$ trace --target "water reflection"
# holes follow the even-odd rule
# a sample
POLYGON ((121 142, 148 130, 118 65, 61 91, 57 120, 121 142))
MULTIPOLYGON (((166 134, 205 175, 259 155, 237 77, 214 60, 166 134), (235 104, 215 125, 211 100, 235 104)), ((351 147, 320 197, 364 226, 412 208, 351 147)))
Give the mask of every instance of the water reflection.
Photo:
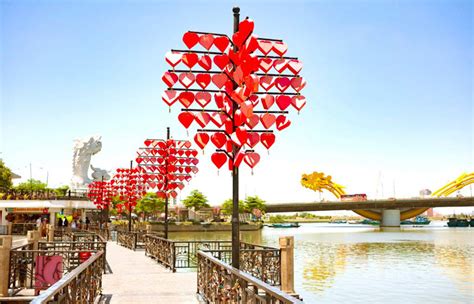
MULTIPOLYGON (((396 303, 400 300, 401 292, 413 302, 456 302, 467 303, 472 301, 474 286, 473 254, 474 246, 474 229, 459 230, 440 227, 417 229, 410 229, 394 232, 380 232, 372 227, 351 227, 308 224, 296 229, 279 229, 265 228, 259 232, 242 232, 242 240, 249 242, 277 246, 279 236, 288 235, 295 235, 295 288, 305 299, 307 303, 321 302, 332 303, 338 301, 364 302, 381 301, 388 303, 396 303)), ((171 236, 180 239, 230 239, 230 233, 226 232, 216 233, 180 233, 171 236)))

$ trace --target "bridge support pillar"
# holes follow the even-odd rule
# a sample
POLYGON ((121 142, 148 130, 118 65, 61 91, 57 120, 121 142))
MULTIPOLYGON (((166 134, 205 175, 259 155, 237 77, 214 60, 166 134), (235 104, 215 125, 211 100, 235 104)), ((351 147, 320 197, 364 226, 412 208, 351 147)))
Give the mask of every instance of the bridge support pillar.
POLYGON ((382 218, 381 222, 380 227, 400 227, 400 210, 398 209, 386 209, 382 210, 382 218))

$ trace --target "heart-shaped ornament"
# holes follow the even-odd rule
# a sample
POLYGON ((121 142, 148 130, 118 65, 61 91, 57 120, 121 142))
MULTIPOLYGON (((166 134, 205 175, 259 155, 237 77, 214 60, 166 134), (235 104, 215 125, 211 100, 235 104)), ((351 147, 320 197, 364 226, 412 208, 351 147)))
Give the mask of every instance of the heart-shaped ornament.
POLYGON ((266 94, 261 97, 261 101, 262 105, 265 110, 269 110, 274 103, 275 101, 275 99, 273 95, 266 94))
POLYGON ((287 64, 288 64, 287 60, 283 59, 278 59, 274 61, 273 64, 274 69, 279 73, 281 73, 287 68, 287 64))
POLYGON ((269 54, 273 47, 273 43, 272 41, 262 40, 258 40, 258 49, 263 53, 261 54, 265 55, 265 56, 269 54))
POLYGON ((258 153, 254 152, 250 152, 245 154, 244 161, 249 167, 253 169, 258 163, 260 160, 260 156, 258 153))
POLYGON ((214 63, 222 70, 223 70, 225 66, 229 63, 229 57, 226 55, 215 55, 213 59, 214 63))
POLYGON ((178 98, 178 99, 183 106, 187 108, 193 103, 194 99, 194 94, 190 92, 181 92, 178 98))
POLYGON ((291 125, 291 121, 284 115, 279 115, 276 119, 276 126, 277 130, 281 131, 282 130, 290 126, 291 125))
POLYGON ((181 61, 182 54, 178 53, 174 53, 170 51, 165 54, 165 58, 166 62, 174 68, 174 67, 178 65, 181 61))
POLYGON ((305 86, 306 85, 306 81, 301 77, 296 77, 291 80, 291 86, 296 92, 300 92, 305 86))
POLYGON ((275 123, 276 119, 275 115, 274 115, 270 113, 266 113, 262 115, 261 114, 260 120, 265 129, 268 129, 275 123))
POLYGON ((273 87, 274 83, 274 78, 270 76, 263 76, 261 77, 260 78, 260 86, 266 91, 268 91, 273 87))
POLYGON ((248 118, 250 118, 253 114, 253 105, 251 101, 247 100, 246 101, 241 103, 240 105, 240 109, 244 116, 248 118))
POLYGON ((207 71, 209 71, 212 67, 212 61, 210 57, 211 56, 206 55, 202 55, 204 56, 201 56, 198 62, 198 63, 201 67, 207 71))
POLYGON ((197 92, 195 96, 195 101, 203 108, 205 108, 206 105, 210 103, 211 99, 211 94, 207 92, 197 92))
POLYGON ((294 108, 299 112, 306 104, 306 99, 304 96, 300 95, 292 97, 291 103, 294 108))
POLYGON ((216 152, 211 155, 211 160, 218 169, 219 169, 224 165, 227 160, 227 157, 225 153, 220 152, 216 152))
POLYGON ((212 81, 216 87, 217 87, 220 89, 224 86, 228 79, 228 78, 225 74, 221 73, 222 74, 214 74, 212 77, 212 81))
POLYGON ((188 129, 190 125, 191 125, 194 120, 195 119, 193 114, 189 112, 182 112, 178 115, 178 119, 183 126, 187 129, 188 129))
POLYGON ((183 36, 183 41, 188 48, 190 49, 196 45, 199 41, 199 37, 198 34, 190 32, 186 32, 183 36))
POLYGON ((302 69, 303 67, 303 65, 301 61, 294 59, 290 59, 288 63, 288 68, 294 75, 298 75, 302 69))
POLYGON ((178 97, 178 95, 176 91, 172 90, 167 90, 162 93, 162 100, 169 106, 173 105, 176 101, 178 97))
POLYGON ((218 149, 222 148, 227 141, 227 138, 225 134, 220 132, 217 132, 212 135, 210 140, 218 149))
POLYGON ((291 99, 289 96, 285 95, 279 95, 276 99, 277 107, 278 105, 279 109, 283 111, 284 110, 291 104, 291 99))
POLYGON ((287 52, 288 48, 286 43, 282 42, 275 42, 273 45, 273 49, 272 49, 277 55, 282 56, 287 52))
POLYGON ((194 53, 187 53, 182 55, 182 62, 191 69, 198 61, 199 59, 198 55, 194 53))
POLYGON ((216 112, 211 114, 211 120, 216 126, 220 128, 224 123, 225 120, 227 120, 227 116, 223 113, 220 113, 216 112))
POLYGON ((248 143, 249 147, 253 148, 259 143, 260 139, 260 137, 258 133, 256 132, 248 132, 247 145, 248 143))
POLYGON ((227 37, 223 36, 219 36, 214 39, 214 44, 221 52, 225 52, 229 44, 229 40, 227 37))
POLYGON ((206 112, 198 112, 194 115, 197 123, 203 128, 209 123, 210 119, 210 115, 206 112))
POLYGON ((204 34, 199 37, 199 41, 200 45, 204 47, 207 50, 209 50, 212 46, 214 42, 214 36, 211 34, 204 34))
POLYGON ((209 135, 206 133, 196 133, 195 137, 194 135, 194 140, 197 145, 203 150, 209 141, 209 135))
POLYGON ((203 89, 204 89, 208 86, 211 81, 211 77, 210 74, 197 74, 196 79, 196 83, 203 89))
POLYGON ((246 125, 251 129, 252 129, 259 123, 260 119, 260 118, 257 114, 253 114, 253 115, 247 118, 246 125))
POLYGON ((195 76, 193 73, 189 72, 185 73, 181 73, 179 76, 179 81, 185 88, 189 88, 193 83, 194 85, 195 80, 195 76))
POLYGON ((268 149, 274 144, 275 140, 275 135, 272 133, 262 133, 260 136, 260 141, 264 147, 268 149))
POLYGON ((264 72, 264 73, 268 73, 273 66, 273 60, 270 58, 261 58, 259 61, 259 66, 260 70, 264 72))
POLYGON ((285 77, 280 77, 275 80, 275 87, 281 92, 283 92, 290 86, 291 82, 289 78, 285 77))
POLYGON ((169 72, 165 72, 163 76, 162 75, 162 79, 168 87, 169 88, 170 88, 178 81, 178 77, 175 73, 169 72))

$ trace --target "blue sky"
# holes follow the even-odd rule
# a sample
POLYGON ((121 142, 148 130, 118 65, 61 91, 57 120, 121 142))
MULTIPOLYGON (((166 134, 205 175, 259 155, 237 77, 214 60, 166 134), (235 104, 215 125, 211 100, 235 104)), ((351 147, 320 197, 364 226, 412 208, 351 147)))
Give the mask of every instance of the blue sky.
MULTIPOLYGON (((300 114, 291 114, 292 126, 277 135, 277 141, 268 154, 262 150, 262 159, 252 176, 247 168, 242 170, 241 195, 258 194, 269 202, 288 201, 313 201, 318 195, 299 186, 301 172, 323 171, 331 175, 351 193, 366 193, 371 197, 384 195, 410 197, 423 188, 435 189, 464 172, 473 171, 473 52, 472 1, 240 1, 241 13, 255 20, 255 34, 282 39, 289 45, 288 56, 298 56, 304 63, 302 74, 309 83, 303 91, 309 103, 300 114)), ((91 160, 94 166, 110 169, 126 166, 146 137, 163 137, 169 125, 175 138, 186 138, 186 133, 177 121, 178 107, 169 112, 160 95, 165 88, 160 77, 167 67, 163 56, 170 48, 183 48, 182 34, 188 30, 231 33, 233 1, 180 2, 176 1, 1 1, 1 44, 0 48, 1 80, 1 156, 7 164, 25 178, 29 177, 28 164, 32 163, 33 177, 44 179, 48 171, 50 185, 67 184, 70 178, 73 139, 98 134, 103 137, 103 150, 91 160)), ((200 172, 180 196, 185 197, 190 189, 199 188, 216 204, 231 196, 230 174, 221 170, 219 177, 209 160, 211 149, 201 159, 200 172)))

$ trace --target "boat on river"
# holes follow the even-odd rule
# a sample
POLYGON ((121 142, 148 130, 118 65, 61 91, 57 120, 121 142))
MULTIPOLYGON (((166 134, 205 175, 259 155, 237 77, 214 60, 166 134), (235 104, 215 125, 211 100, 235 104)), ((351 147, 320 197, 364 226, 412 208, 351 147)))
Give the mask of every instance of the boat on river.
POLYGON ((295 223, 297 222, 293 223, 275 223, 270 225, 270 227, 275 228, 295 228, 300 227, 299 223, 295 223))
POLYGON ((431 221, 426 217, 422 216, 416 216, 415 220, 405 220, 400 222, 401 225, 429 225, 431 221))
POLYGON ((468 220, 469 219, 462 219, 458 218, 452 217, 448 219, 448 224, 447 222, 448 227, 469 227, 471 224, 471 228, 473 225, 474 224, 472 219, 468 220))

